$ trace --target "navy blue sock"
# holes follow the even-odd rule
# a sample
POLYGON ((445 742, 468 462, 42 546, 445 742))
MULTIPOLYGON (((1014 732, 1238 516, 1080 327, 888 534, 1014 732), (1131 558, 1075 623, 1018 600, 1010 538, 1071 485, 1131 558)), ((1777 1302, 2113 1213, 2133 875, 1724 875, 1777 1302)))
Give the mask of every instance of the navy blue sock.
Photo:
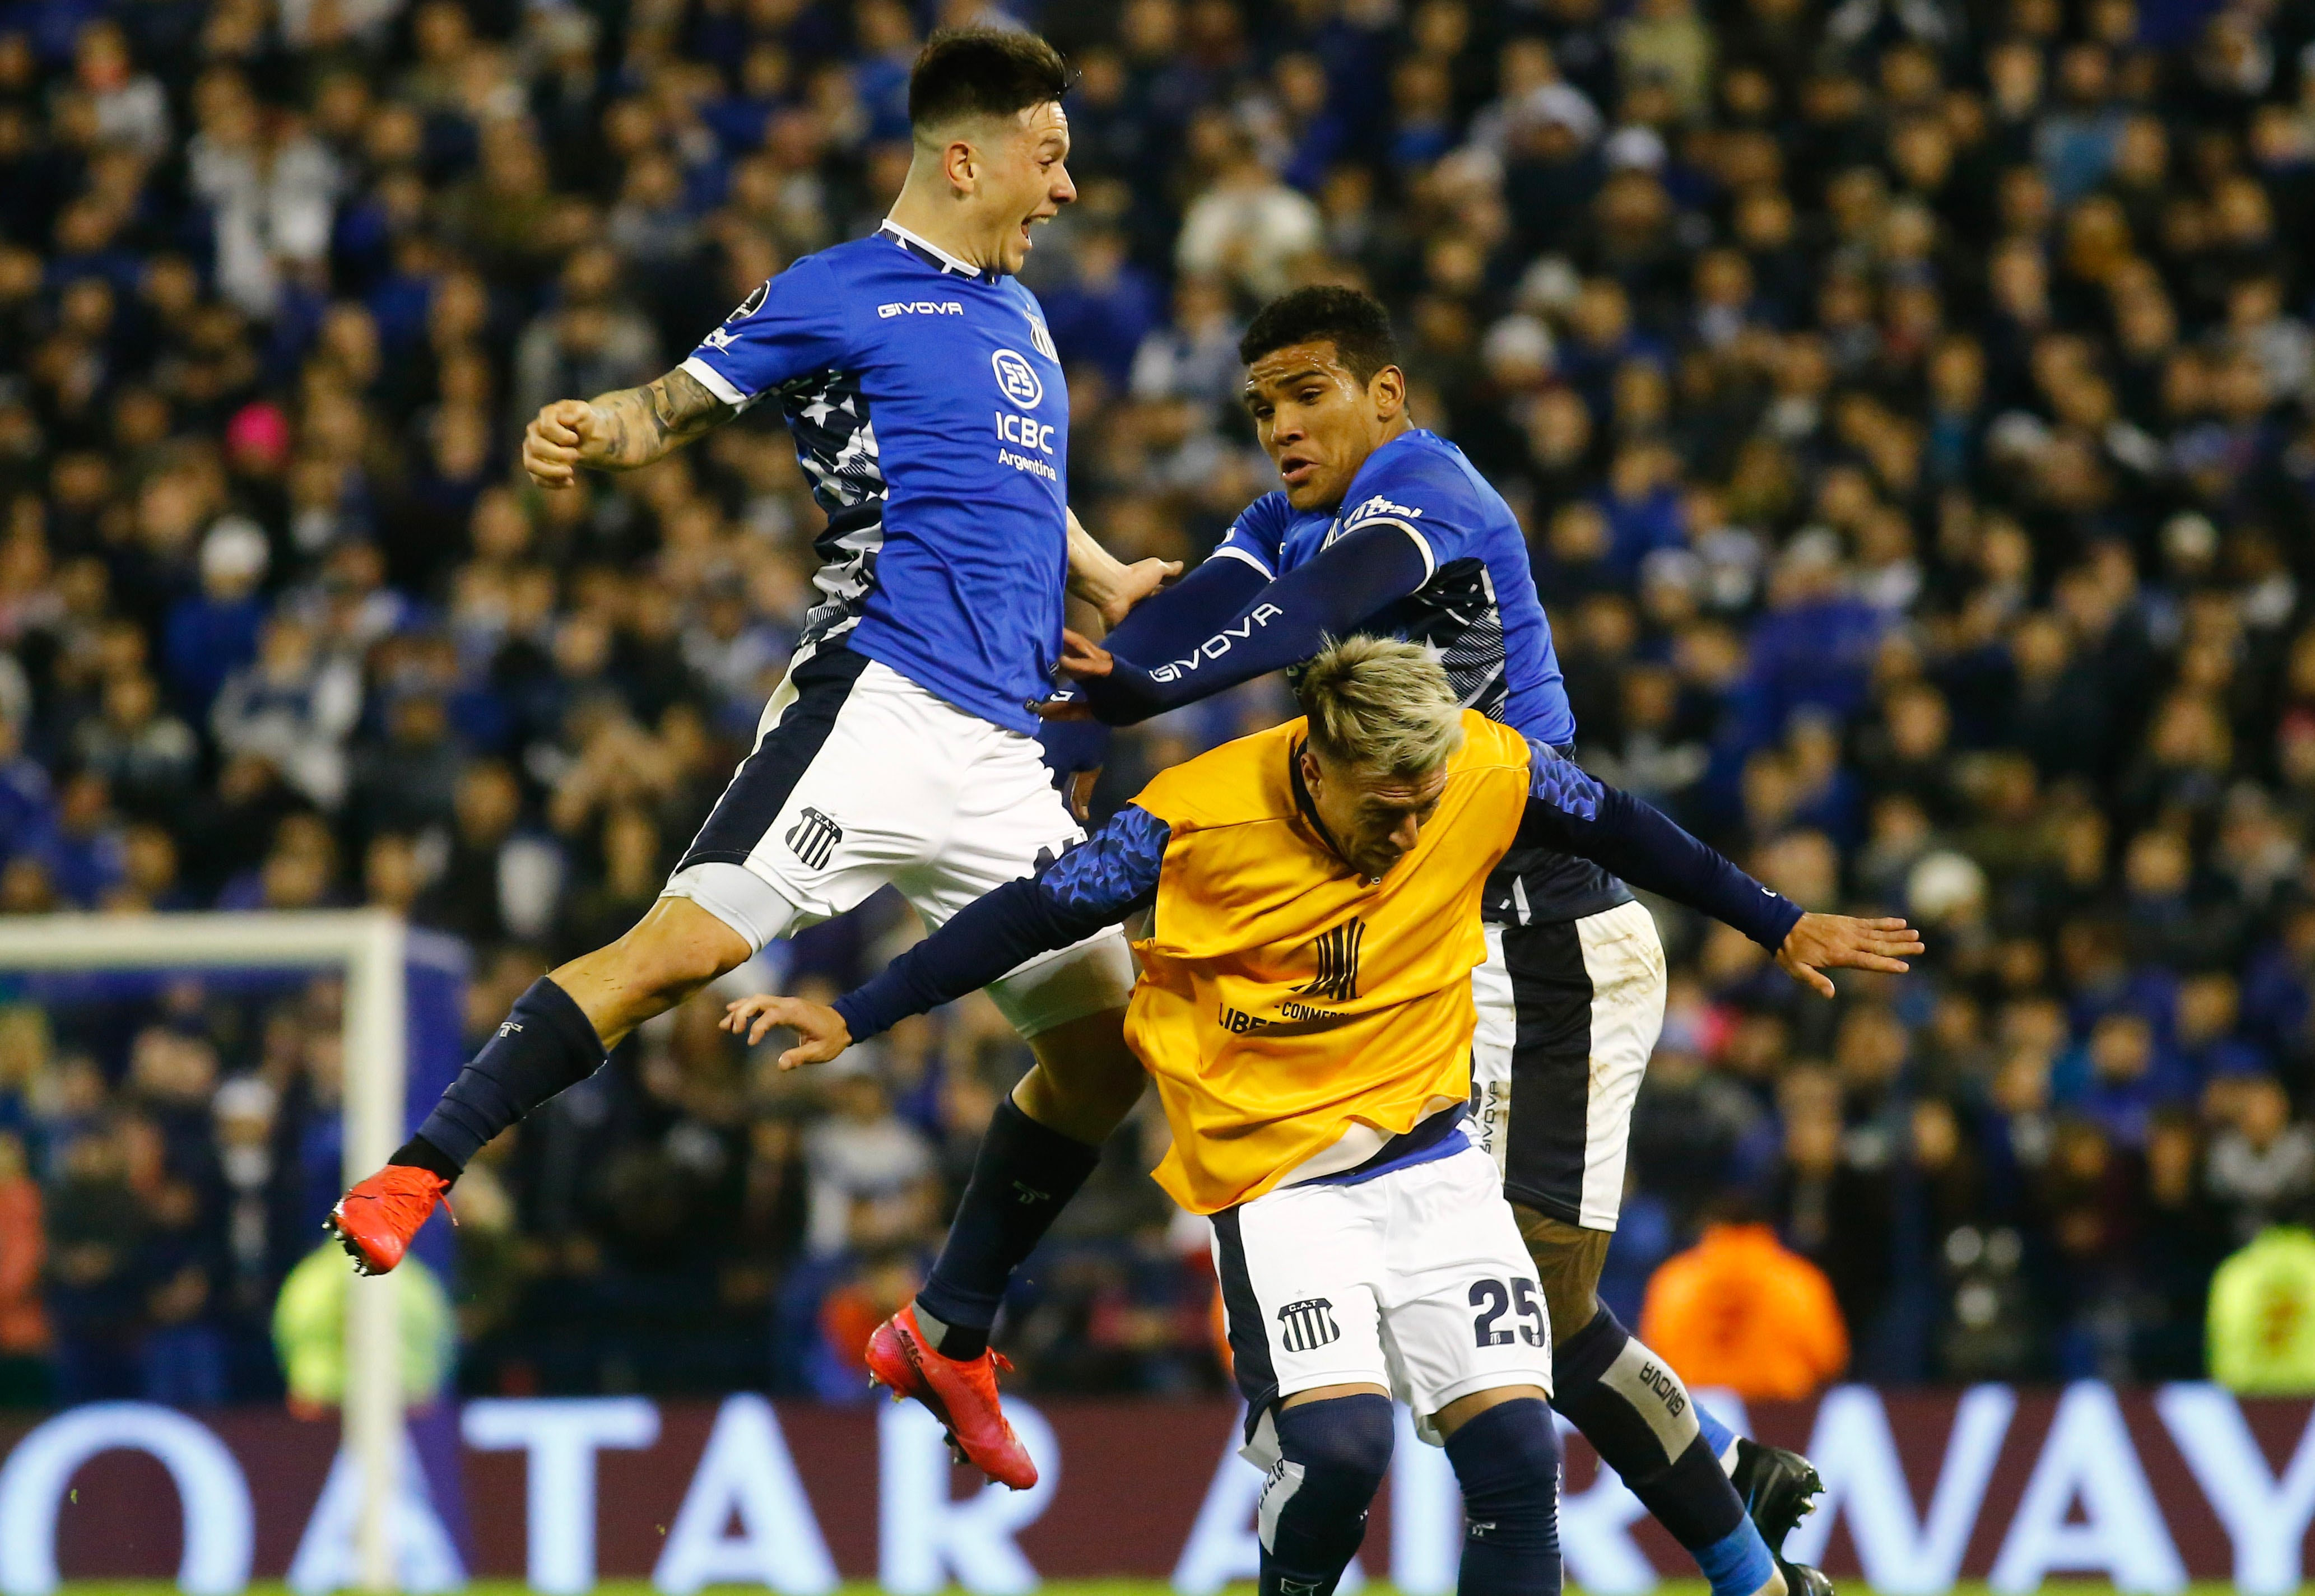
POLYGON ((973 1171, 931 1275, 917 1297, 920 1322, 927 1314, 939 1324, 923 1326, 943 1356, 976 1358, 983 1350, 1014 1270, 1029 1256, 1060 1212, 1098 1165, 1100 1150, 1036 1122, 1007 1096, 996 1111, 976 1157, 973 1171))
POLYGON ((1707 1550, 1715 1560, 1705 1567, 1716 1596, 1748 1596, 1766 1581, 1772 1562, 1699 1422, 1695 1405, 1676 1372, 1629 1334, 1603 1304, 1591 1323, 1555 1348, 1555 1406, 1573 1423, 1638 1499, 1701 1564, 1707 1550))
POLYGON ((1394 1422, 1389 1398, 1373 1393, 1321 1400, 1279 1410, 1273 1419, 1282 1457, 1265 1481, 1257 1514, 1261 1547, 1260 1596, 1328 1596, 1363 1541, 1368 1509, 1388 1470, 1394 1441, 1394 1422))
POLYGON ((591 1023, 568 994, 545 977, 525 990, 492 1038, 463 1069, 421 1128, 417 1137, 460 1170, 489 1140, 557 1094, 590 1076, 604 1062, 604 1051, 591 1023))
POLYGON ((1562 1577, 1557 1517, 1560 1449, 1552 1413, 1541 1400, 1517 1398, 1487 1409, 1464 1423, 1445 1444, 1463 1494, 1467 1526, 1458 1586, 1459 1596, 1558 1596, 1562 1577))

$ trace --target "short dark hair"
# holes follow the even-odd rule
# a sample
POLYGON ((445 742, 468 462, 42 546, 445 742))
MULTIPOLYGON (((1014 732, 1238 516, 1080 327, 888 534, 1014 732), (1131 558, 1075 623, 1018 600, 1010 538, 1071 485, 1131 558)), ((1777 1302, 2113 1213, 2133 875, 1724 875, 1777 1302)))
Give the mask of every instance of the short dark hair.
POLYGON ((1038 35, 1020 31, 971 27, 936 31, 926 44, 910 71, 909 112, 912 125, 919 129, 942 125, 965 116, 1010 117, 1024 110, 1061 99, 1073 84, 1073 75, 1059 51, 1038 35))
POLYGON ((1331 341, 1341 363, 1362 384, 1384 368, 1399 364, 1400 355, 1388 311, 1379 298, 1359 288, 1334 285, 1313 285, 1291 291, 1260 308, 1237 346, 1240 359, 1247 365, 1277 350, 1307 341, 1331 341))

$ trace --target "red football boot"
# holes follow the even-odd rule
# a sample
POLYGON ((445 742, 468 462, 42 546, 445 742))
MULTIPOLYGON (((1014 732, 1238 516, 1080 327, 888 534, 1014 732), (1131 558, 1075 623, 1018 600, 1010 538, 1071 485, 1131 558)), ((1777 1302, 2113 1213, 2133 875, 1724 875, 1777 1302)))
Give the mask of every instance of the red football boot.
POLYGON ((913 1396, 943 1423, 953 1449, 993 1480, 1017 1491, 1032 1488, 1038 1479, 1036 1467, 1003 1414, 995 1377, 998 1370, 1010 1371, 1012 1365, 1003 1355, 988 1351, 971 1360, 950 1360, 931 1348, 917 1324, 911 1302, 873 1331, 865 1352, 873 1382, 891 1388, 894 1400, 913 1396))
POLYGON ((362 1275, 379 1275, 392 1270, 404 1257, 410 1241, 448 1193, 448 1183, 430 1170, 405 1165, 388 1165, 349 1191, 332 1211, 327 1222, 362 1275))

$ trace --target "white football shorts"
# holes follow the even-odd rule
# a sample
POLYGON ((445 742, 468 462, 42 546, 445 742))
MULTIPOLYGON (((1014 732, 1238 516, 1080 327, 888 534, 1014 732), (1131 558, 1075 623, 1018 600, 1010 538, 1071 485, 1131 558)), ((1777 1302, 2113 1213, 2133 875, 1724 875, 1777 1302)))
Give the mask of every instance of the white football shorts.
MULTIPOLYGON (((897 888, 932 929, 985 892, 1026 875, 1086 836, 1052 785, 1035 740, 953 706, 890 668, 846 648, 822 649, 794 667, 764 711, 756 741, 662 892, 695 901, 745 938, 752 950, 849 910, 886 883, 897 888)), ((1080 943, 1027 961, 989 988, 999 1008, 1024 1038, 1078 1017, 1125 1006, 1136 973, 1122 932, 1110 927, 1080 943)))
POLYGON ((1248 1459, 1269 1467, 1268 1418, 1276 1402, 1300 1392, 1337 1384, 1379 1384, 1409 1405, 1426 1440, 1432 1416, 1466 1394, 1517 1384, 1551 1389, 1551 1339, 1545 1302, 1492 1160, 1468 1142, 1452 1153, 1348 1184, 1320 1181, 1284 1187, 1213 1216, 1212 1252, 1220 1284, 1237 1381, 1248 1404, 1248 1459))
POLYGON ((1474 1042, 1471 1135, 1495 1159, 1507 1197, 1569 1224, 1610 1232, 1618 1225, 1635 1101, 1663 1025, 1667 971, 1662 944, 1649 910, 1635 900, 1576 920, 1538 925, 1485 926, 1487 957, 1472 973, 1477 1021, 1474 1042))

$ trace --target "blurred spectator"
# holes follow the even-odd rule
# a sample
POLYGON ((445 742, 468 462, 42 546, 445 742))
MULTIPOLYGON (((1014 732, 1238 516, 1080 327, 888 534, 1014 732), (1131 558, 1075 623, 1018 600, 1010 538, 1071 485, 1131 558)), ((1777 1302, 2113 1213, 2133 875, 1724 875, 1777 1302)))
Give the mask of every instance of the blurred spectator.
POLYGON ((192 719, 204 720, 225 681, 255 658, 264 609, 256 594, 271 559, 263 529, 245 517, 222 518, 206 535, 200 545, 199 593, 180 600, 170 611, 163 640, 163 657, 177 705, 192 719))
POLYGON ((22 1140, 13 1132, 0 1132, 0 1408, 38 1405, 49 1396, 45 1358, 49 1343, 49 1323, 41 1303, 40 1284, 47 1259, 41 1192, 29 1172, 22 1140))
POLYGON ((48 1311, 56 1336, 56 1397, 64 1404, 137 1396, 141 1387, 137 1361, 142 1324, 137 1266, 145 1229, 143 1206, 129 1181, 129 1158, 120 1130, 109 1127, 83 1130, 64 1147, 47 1216, 49 1252, 48 1311))
POLYGON ((2277 1080, 2258 1075, 2231 1084, 2222 1097, 2231 1104, 2231 1122, 2217 1133, 2209 1154, 2209 1184, 2235 1237, 2242 1241, 2292 1212, 2315 1194, 2315 1128, 2292 1121, 2290 1100, 2277 1080))
POLYGON ((1289 267, 1318 251, 1322 236, 1320 213, 1311 200, 1283 185, 1264 164, 1257 148, 1230 118, 1218 110, 1205 112, 1192 123, 1190 158, 1212 164, 1211 181, 1185 213, 1175 254, 1178 270, 1187 277, 1217 277, 1255 298, 1272 298, 1290 286, 1289 267))
POLYGON ((1065 363, 1087 366, 1101 372, 1116 392, 1130 385, 1138 350, 1158 321, 1160 304, 1158 286, 1149 274, 1130 262, 1125 238, 1113 230, 1102 229, 1078 237, 1072 248, 1073 273, 1069 281, 1040 290, 1050 330, 1065 363))
POLYGON ((560 856, 552 845, 521 829, 521 792, 510 770, 493 761, 475 761, 465 767, 453 797, 454 825, 438 876, 415 905, 415 918, 487 946, 513 936, 533 941, 545 933, 560 889, 560 856))
POLYGON ((1699 1244, 1662 1264, 1649 1283, 1637 1334, 1690 1379, 1701 1385, 1722 1386, 1752 1399, 1793 1399, 1807 1396, 1840 1372, 1849 1358, 1847 1330, 1824 1273, 1779 1244, 1772 1228, 1756 1222, 1707 1221, 1699 1244))
POLYGON ((257 659, 231 674, 218 693, 212 717, 217 740, 228 754, 259 754, 277 766, 291 786, 318 806, 334 810, 344 797, 347 782, 344 741, 359 714, 361 688, 359 674, 349 662, 323 654, 310 628, 285 614, 266 623, 257 659))
POLYGON ((2302 1396, 2315 1391, 2315 1235, 2296 1225, 2267 1228, 2220 1265, 2212 1281, 2209 1304, 2210 1378, 2240 1395, 2302 1396))
POLYGON ((930 1154, 920 1134, 892 1115, 883 1083, 872 1072, 857 1071, 839 1077, 829 1089, 835 1113, 808 1134, 804 1152, 811 1184, 805 1245, 812 1254, 831 1255, 848 1246, 856 1225, 882 1223, 859 1212, 864 1207, 888 1206, 904 1210, 923 1201, 923 1184, 932 1169, 930 1154))
POLYGON ((123 671, 104 684, 101 713, 81 723, 76 752, 87 773, 102 780, 125 812, 167 822, 193 794, 201 749, 195 734, 186 722, 163 711, 153 678, 140 671, 123 671))
MULTIPOLYGON (((303 1416, 317 1417, 343 1400, 347 1370, 347 1303, 355 1278, 344 1266, 344 1252, 333 1240, 307 1255, 285 1278, 272 1314, 272 1333, 292 1408, 303 1416)), ((401 1266, 412 1270, 412 1281, 402 1290, 396 1310, 396 1328, 401 1348, 401 1383, 405 1401, 413 1405, 428 1405, 444 1391, 455 1354, 454 1324, 449 1300, 438 1278, 416 1258, 401 1266)))

